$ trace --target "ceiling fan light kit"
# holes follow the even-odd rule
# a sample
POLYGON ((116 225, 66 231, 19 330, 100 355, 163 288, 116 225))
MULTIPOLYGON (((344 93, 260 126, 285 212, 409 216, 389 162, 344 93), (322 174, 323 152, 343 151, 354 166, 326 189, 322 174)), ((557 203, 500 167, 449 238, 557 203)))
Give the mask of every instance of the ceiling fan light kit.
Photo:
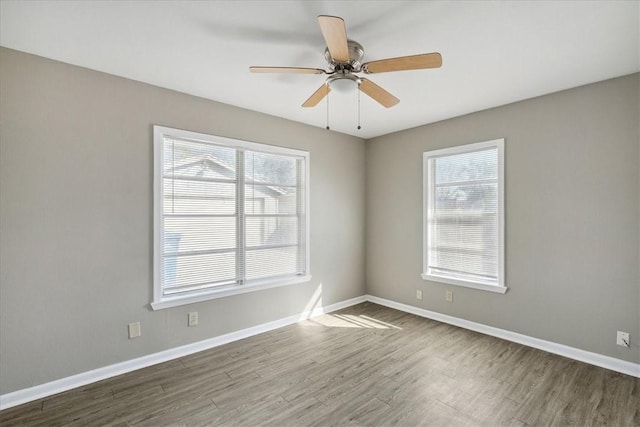
POLYGON ((340 92, 344 93, 348 92, 352 89, 354 85, 359 86, 362 80, 359 77, 352 74, 333 74, 327 78, 326 83, 331 89, 340 92))
POLYGON ((324 74, 328 74, 324 84, 313 93, 301 106, 306 108, 314 107, 333 90, 340 92, 347 92, 355 84, 359 90, 367 95, 386 108, 390 108, 399 103, 399 99, 368 79, 355 75, 359 73, 370 74, 396 71, 438 68, 442 66, 442 56, 436 52, 378 60, 365 63, 361 63, 364 56, 364 47, 356 41, 347 39, 345 22, 342 18, 334 16, 320 15, 318 21, 327 46, 323 54, 328 64, 328 70, 316 68, 288 67, 270 67, 254 66, 250 67, 250 71, 256 73, 324 74))

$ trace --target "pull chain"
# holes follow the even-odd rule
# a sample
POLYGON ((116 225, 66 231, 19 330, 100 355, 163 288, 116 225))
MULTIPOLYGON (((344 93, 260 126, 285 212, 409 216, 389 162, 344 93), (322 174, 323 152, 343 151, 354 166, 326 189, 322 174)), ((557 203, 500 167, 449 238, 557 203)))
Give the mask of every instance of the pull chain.
POLYGON ((360 121, 361 112, 360 101, 360 83, 358 83, 357 93, 358 99, 358 124, 357 129, 360 130, 361 128, 360 121))
POLYGON ((326 129, 329 130, 330 130, 329 121, 329 93, 328 91, 326 98, 326 129))

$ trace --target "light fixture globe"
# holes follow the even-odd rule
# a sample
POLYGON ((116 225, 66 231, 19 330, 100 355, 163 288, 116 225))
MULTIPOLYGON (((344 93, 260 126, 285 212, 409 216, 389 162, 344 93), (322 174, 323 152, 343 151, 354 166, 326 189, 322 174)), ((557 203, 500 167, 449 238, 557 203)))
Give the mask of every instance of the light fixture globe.
POLYGON ((327 78, 326 82, 330 89, 339 93, 348 93, 354 91, 352 90, 357 88, 360 83, 360 79, 356 75, 350 74, 334 74, 327 78))

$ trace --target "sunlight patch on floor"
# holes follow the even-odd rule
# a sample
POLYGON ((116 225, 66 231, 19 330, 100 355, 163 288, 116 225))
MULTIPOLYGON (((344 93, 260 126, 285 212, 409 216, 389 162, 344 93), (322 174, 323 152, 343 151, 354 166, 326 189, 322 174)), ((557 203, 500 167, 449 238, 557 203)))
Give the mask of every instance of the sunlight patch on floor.
POLYGON ((344 328, 357 328, 380 329, 397 329, 401 330, 402 328, 386 322, 378 320, 368 316, 362 315, 338 314, 327 314, 309 320, 303 323, 307 326, 318 326, 344 328))

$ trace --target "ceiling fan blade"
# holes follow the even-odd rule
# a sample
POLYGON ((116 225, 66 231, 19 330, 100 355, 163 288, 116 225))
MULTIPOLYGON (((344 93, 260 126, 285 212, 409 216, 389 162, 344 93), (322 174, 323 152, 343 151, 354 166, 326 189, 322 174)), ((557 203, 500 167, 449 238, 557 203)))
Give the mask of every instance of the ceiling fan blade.
POLYGON ((313 93, 302 105, 302 107, 315 107, 330 91, 328 84, 324 84, 313 93))
POLYGON ((360 90, 373 99, 382 105, 387 108, 394 106, 399 103, 399 99, 394 96, 381 87, 367 79, 362 78, 359 87, 360 90))
POLYGON ((315 68, 289 67, 276 67, 254 66, 249 67, 251 72, 256 73, 282 73, 305 74, 326 74, 326 70, 315 68))
POLYGON ((343 19, 339 17, 324 15, 320 15, 318 18, 321 30, 332 58, 338 62, 349 62, 349 55, 346 31, 345 23, 343 19))
POLYGON ((433 53, 429 53, 402 57, 392 58, 369 62, 362 65, 362 69, 366 74, 385 72, 420 69, 435 68, 441 67, 442 63, 442 58, 439 52, 435 52, 433 53))

